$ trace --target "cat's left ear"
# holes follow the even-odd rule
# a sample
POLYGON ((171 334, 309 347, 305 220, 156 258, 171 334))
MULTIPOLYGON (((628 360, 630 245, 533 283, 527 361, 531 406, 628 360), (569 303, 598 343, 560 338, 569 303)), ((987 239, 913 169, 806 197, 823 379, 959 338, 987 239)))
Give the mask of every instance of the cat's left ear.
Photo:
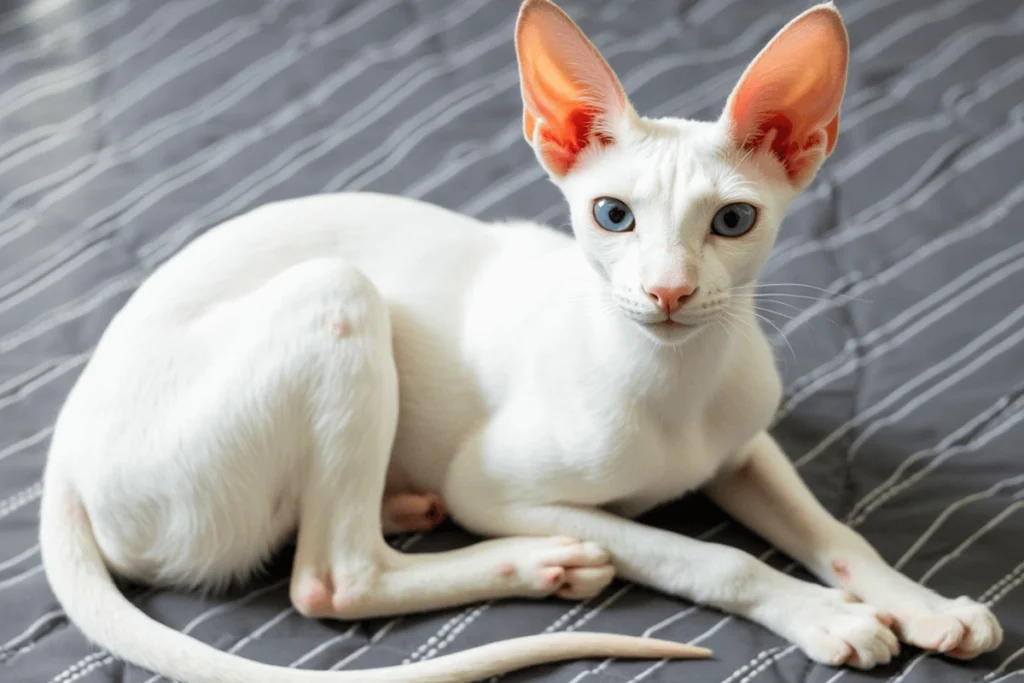
POLYGON ((806 186, 835 146, 839 127, 839 112, 845 89, 849 56, 849 45, 845 25, 832 2, 809 9, 781 29, 749 66, 728 100, 722 119, 734 144, 747 150, 765 146, 781 162, 792 184, 799 188, 806 186))
POLYGON ((533 145, 543 165, 554 176, 563 177, 572 169, 581 153, 593 145, 607 145, 613 142, 616 123, 633 111, 616 75, 594 46, 566 13, 548 0, 525 0, 519 14, 515 39, 524 105, 524 130, 526 139, 533 145))

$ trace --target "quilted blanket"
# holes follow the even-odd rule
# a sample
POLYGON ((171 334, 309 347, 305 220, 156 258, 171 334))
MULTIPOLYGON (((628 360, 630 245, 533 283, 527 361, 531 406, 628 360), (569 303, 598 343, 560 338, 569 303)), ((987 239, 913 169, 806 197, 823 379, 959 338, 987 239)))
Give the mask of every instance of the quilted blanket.
MULTIPOLYGON (((715 650, 714 660, 695 662, 578 661, 513 673, 504 680, 545 682, 890 683, 1024 682, 1024 239, 1024 5, 1010 0, 839 0, 854 48, 839 145, 813 186, 793 205, 764 279, 801 295, 765 305, 764 316, 787 386, 774 431, 818 496, 910 576, 950 595, 971 595, 991 605, 1008 630, 1002 649, 966 664, 907 650, 889 667, 869 674, 826 668, 758 626, 620 581, 588 602, 511 601, 360 623, 318 622, 299 618, 286 597, 287 553, 252 587, 211 598, 126 585, 129 597, 152 617, 223 649, 260 661, 313 669, 356 669, 418 661, 514 635, 588 629, 702 642, 715 650)), ((205 229, 266 201, 325 191, 370 189, 421 198, 486 219, 524 217, 564 227, 566 210, 523 141, 512 33, 518 2, 505 0, 13 0, 0 4, 0 680, 9 683, 154 683, 155 677, 90 645, 64 617, 41 571, 36 531, 41 472, 55 414, 111 317, 148 273, 205 229)), ((566 7, 609 58, 642 113, 714 118, 744 66, 782 24, 810 4, 803 0, 563 0, 566 7)), ((645 522, 746 549, 799 576, 803 572, 698 495, 655 511, 645 522)), ((452 525, 433 533, 397 539, 410 552, 456 547, 473 539, 452 525)))

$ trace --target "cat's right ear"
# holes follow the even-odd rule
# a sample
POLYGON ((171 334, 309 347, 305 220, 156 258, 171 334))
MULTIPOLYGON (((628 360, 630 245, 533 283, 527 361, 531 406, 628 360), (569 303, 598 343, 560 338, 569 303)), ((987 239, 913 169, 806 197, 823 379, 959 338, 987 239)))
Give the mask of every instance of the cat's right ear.
POLYGON ((524 130, 526 139, 535 149, 542 164, 554 176, 563 177, 572 169, 581 154, 592 145, 607 145, 614 142, 616 123, 633 111, 616 75, 594 46, 566 13, 548 0, 525 0, 519 14, 515 39, 524 108, 524 130))

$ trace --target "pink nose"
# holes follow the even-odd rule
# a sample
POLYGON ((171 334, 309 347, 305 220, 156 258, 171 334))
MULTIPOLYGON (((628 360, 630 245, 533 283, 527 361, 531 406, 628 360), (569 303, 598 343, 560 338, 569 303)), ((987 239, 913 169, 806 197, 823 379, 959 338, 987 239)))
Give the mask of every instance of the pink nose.
POLYGON ((645 291, 650 299, 661 309, 670 315, 683 306, 686 302, 696 291, 697 287, 688 283, 672 286, 659 286, 645 287, 645 291))

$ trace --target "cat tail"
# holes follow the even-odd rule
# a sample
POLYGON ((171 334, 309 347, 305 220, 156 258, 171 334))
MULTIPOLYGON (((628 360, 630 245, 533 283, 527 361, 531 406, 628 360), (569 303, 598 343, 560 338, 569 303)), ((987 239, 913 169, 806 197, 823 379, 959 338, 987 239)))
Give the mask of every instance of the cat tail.
POLYGON ((153 620, 122 595, 108 570, 94 536, 88 514, 75 489, 57 469, 48 466, 41 505, 41 550, 45 573, 56 596, 72 622, 93 642, 118 658, 183 683, 358 683, 387 682, 452 683, 473 681, 525 667, 562 660, 589 657, 650 658, 704 658, 711 654, 706 649, 660 640, 598 633, 559 633, 523 637, 484 646, 427 661, 397 667, 349 672, 318 672, 260 664, 219 650, 153 620))

